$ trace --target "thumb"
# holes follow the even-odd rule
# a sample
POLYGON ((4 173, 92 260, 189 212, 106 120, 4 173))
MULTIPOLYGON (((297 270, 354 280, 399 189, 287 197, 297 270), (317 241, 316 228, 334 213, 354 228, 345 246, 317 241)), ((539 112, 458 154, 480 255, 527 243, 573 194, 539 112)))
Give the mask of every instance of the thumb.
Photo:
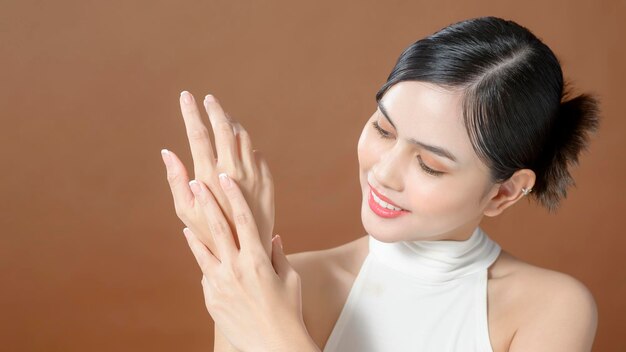
POLYGON ((283 250, 281 239, 279 235, 275 235, 272 239, 272 263, 275 270, 277 274, 281 279, 285 279, 288 273, 293 270, 283 250))

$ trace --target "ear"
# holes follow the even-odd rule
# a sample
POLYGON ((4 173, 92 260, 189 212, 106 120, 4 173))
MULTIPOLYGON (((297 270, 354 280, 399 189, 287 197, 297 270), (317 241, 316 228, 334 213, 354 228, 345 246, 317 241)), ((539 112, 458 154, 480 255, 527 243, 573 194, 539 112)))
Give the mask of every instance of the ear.
POLYGON ((520 169, 513 174, 509 179, 502 183, 496 185, 497 191, 488 201, 484 209, 484 215, 491 217, 497 216, 510 206, 516 203, 519 199, 523 197, 522 188, 528 189, 533 187, 536 177, 534 172, 529 169, 520 169))

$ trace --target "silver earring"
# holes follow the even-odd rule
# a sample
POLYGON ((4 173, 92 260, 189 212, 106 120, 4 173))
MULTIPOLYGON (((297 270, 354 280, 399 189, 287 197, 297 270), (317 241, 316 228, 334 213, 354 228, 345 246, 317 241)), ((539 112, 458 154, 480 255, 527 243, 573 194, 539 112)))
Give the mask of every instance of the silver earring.
POLYGON ((523 195, 525 196, 529 194, 531 191, 532 193, 532 188, 526 189, 527 188, 522 188, 523 195))

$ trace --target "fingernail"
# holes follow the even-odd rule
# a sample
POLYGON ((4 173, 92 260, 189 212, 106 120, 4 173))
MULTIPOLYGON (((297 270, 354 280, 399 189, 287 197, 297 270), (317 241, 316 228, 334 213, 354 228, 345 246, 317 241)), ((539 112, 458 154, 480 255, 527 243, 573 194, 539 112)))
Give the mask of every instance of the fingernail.
POLYGON ((189 237, 190 235, 190 230, 186 227, 183 229, 183 233, 185 237, 189 237))
POLYGON ((193 180, 189 182, 189 185, 192 191, 196 196, 200 194, 201 192, 201 188, 199 184, 196 180, 193 180))
POLYGON ((171 155, 167 149, 163 149, 162 148, 161 153, 164 163, 167 165, 165 166, 170 166, 171 164, 172 158, 171 160, 171 155))
POLYGON ((187 104, 191 104, 192 102, 192 97, 190 93, 186 91, 182 91, 184 92, 181 92, 181 97, 183 101, 183 103, 187 104))
POLYGON ((226 189, 231 187, 231 181, 230 179, 226 173, 221 173, 217 176, 219 176, 221 186, 226 189))
POLYGON ((214 102, 215 100, 214 96, 210 94, 209 94, 205 96, 205 101, 208 102, 214 102))

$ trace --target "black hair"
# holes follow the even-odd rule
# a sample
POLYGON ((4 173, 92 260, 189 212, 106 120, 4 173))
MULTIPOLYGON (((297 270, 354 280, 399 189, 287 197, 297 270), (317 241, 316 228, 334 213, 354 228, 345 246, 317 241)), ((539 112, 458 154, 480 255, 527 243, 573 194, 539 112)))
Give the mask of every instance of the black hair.
POLYGON ((560 63, 552 51, 526 28, 514 22, 495 17, 480 17, 452 24, 412 44, 402 52, 386 82, 375 95, 378 102, 390 87, 402 81, 419 81, 432 83, 445 88, 463 90, 463 120, 474 150, 483 162, 489 167, 493 184, 507 181, 518 169, 531 169, 537 176, 531 194, 551 212, 557 209, 561 199, 567 197, 567 188, 575 183, 568 170, 568 164, 578 164, 579 153, 588 146, 588 133, 597 131, 599 120, 599 102, 593 95, 586 94, 570 97, 569 84, 564 82, 560 63))

